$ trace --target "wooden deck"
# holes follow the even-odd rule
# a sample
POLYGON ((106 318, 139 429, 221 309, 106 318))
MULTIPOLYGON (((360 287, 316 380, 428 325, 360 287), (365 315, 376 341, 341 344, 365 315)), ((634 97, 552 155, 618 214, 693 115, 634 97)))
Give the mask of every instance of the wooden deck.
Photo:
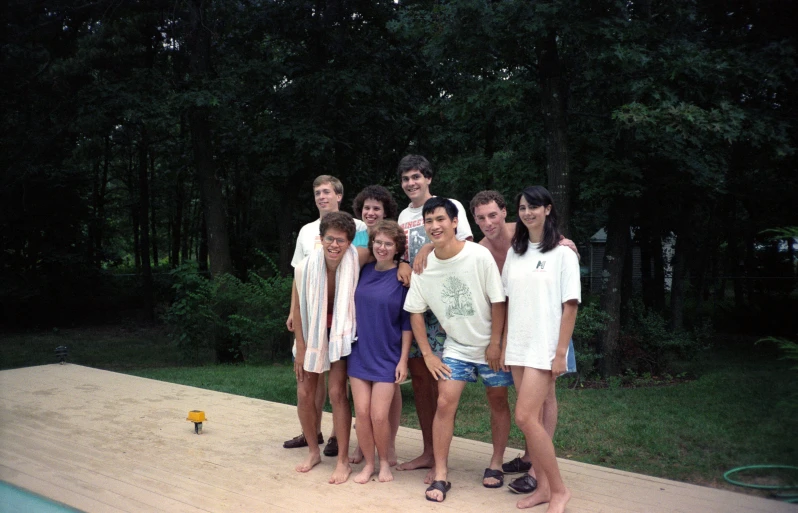
MULTIPOLYGON (((450 459, 452 489, 445 503, 435 504, 424 500, 423 471, 395 472, 395 482, 358 484, 351 481, 339 486, 326 484, 335 460, 327 458, 309 474, 299 474, 292 469, 304 454, 302 449, 284 450, 280 443, 298 432, 295 407, 68 364, 0 371, 0 479, 87 512, 269 512, 273 511, 318 512, 512 511, 519 497, 504 488, 492 491, 481 487, 481 475, 492 451, 488 444, 455 438, 450 459), (196 436, 185 415, 192 409, 204 410, 208 418, 202 435, 196 436)), ((573 495, 568 512, 641 513, 664 512, 798 512, 797 506, 731 492, 681 483, 560 459, 560 468, 573 495)), ((400 461, 415 456, 421 450, 420 433, 416 430, 401 428, 396 445, 400 461)), ((328 433, 332 418, 326 413, 324 430, 328 433)), ((516 456, 517 449, 508 449, 506 459, 516 456)), ((530 511, 545 512, 544 505, 530 511)))

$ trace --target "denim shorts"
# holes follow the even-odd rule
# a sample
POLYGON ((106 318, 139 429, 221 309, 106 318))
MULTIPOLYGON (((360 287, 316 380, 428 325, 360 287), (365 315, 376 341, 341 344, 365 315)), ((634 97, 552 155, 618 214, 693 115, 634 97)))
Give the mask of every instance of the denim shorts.
POLYGON ((513 385, 512 373, 502 370, 494 371, 486 364, 478 364, 447 357, 442 360, 451 370, 452 374, 450 380, 470 382, 477 382, 477 374, 482 378, 484 386, 489 387, 507 387, 513 385))

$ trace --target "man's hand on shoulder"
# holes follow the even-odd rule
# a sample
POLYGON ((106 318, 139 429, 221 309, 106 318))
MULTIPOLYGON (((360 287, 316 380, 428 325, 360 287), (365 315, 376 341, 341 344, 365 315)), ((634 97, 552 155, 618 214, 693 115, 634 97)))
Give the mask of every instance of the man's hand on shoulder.
POLYGON ((431 243, 427 243, 422 246, 417 253, 414 260, 413 267, 413 271, 417 274, 422 274, 427 264, 427 259, 429 255, 434 249, 434 245, 431 243))
POLYGON ((574 242, 571 240, 562 236, 559 242, 559 246, 564 246, 569 248, 570 249, 575 252, 579 260, 581 260, 581 256, 574 242))
POLYGON ((401 282, 405 288, 410 286, 412 270, 408 263, 404 262, 400 262, 397 268, 397 280, 401 282))

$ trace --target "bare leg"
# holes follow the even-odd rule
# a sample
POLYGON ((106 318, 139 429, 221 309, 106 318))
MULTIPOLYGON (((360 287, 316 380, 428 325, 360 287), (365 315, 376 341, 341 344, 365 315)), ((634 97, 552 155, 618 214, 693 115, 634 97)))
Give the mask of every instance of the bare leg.
POLYGON ((340 484, 345 482, 351 473, 351 469, 348 458, 349 441, 352 419, 349 400, 347 396, 347 369, 345 360, 332 362, 329 374, 329 393, 332 405, 334 429, 338 439, 339 452, 336 468, 328 482, 332 484, 340 484))
POLYGON ((400 386, 396 384, 394 395, 392 401, 389 415, 391 427, 391 434, 387 454, 387 460, 391 467, 398 465, 395 446, 396 438, 401 421, 402 405, 402 398, 400 386))
POLYGON ((321 433, 321 425, 323 409, 325 403, 327 398, 327 390, 326 381, 327 373, 320 379, 320 386, 317 387, 315 394, 315 404, 317 415, 316 434, 321 433))
POLYGON ((388 456, 388 450, 390 445, 391 435, 391 429, 390 416, 391 404, 394 397, 394 390, 399 386, 393 383, 374 383, 372 388, 371 405, 371 421, 374 439, 380 460, 380 465, 379 478, 380 482, 392 481, 393 477, 388 456))
MULTIPOLYGON (((462 381, 444 380, 439 383, 439 393, 437 407, 433 424, 433 436, 435 481, 441 480, 446 482, 448 475, 448 457, 453 433, 455 416, 461 395, 466 383, 462 381)), ((440 502, 444 500, 440 491, 434 490, 427 492, 427 497, 440 502)))
POLYGON ((356 431, 358 439, 358 448, 365 448, 365 453, 361 453, 361 459, 365 459, 365 465, 360 473, 353 478, 355 482, 361 484, 368 482, 375 470, 374 441, 371 422, 371 410, 373 383, 359 378, 350 377, 350 383, 355 404, 356 417, 358 421, 356 424, 356 431))
POLYGON ((302 429, 308 444, 308 457, 294 468, 299 472, 308 472, 321 461, 316 429, 318 425, 317 416, 314 400, 317 388, 323 388, 323 377, 315 373, 306 373, 304 381, 297 381, 297 388, 298 404, 297 409, 299 418, 302 429))
MULTIPOLYGON (((544 403, 542 411, 542 421, 544 428, 552 440, 555 433, 558 419, 558 403, 557 403, 555 387, 552 387, 544 403)), ((524 462, 530 462, 530 453, 528 448, 525 443, 525 451, 521 458, 524 462)), ((534 467, 527 473, 533 477, 535 477, 534 467)))
POLYGON ((537 472, 538 487, 533 494, 517 503, 517 508, 529 508, 545 502, 549 503, 548 513, 563 513, 571 492, 565 487, 560 474, 551 437, 545 430, 542 420, 543 404, 554 386, 550 371, 528 368, 523 368, 523 375, 518 392, 518 399, 516 407, 516 423, 524 433, 528 445, 531 450, 532 463, 537 472))
POLYGON ((408 359, 408 367, 411 375, 417 413, 422 434, 423 442, 423 451, 421 455, 410 461, 398 465, 396 470, 413 470, 421 468, 431 468, 434 464, 433 441, 432 428, 436 410, 436 405, 438 398, 438 384, 427 368, 422 357, 408 359))
MULTIPOLYGON (((489 467, 492 469, 501 470, 503 455, 505 451, 509 437, 511 418, 508 400, 508 392, 507 387, 486 387, 486 394, 491 412, 491 430, 492 436, 493 452, 489 467)), ((483 481, 483 485, 499 485, 499 480, 495 478, 489 478, 483 481)))

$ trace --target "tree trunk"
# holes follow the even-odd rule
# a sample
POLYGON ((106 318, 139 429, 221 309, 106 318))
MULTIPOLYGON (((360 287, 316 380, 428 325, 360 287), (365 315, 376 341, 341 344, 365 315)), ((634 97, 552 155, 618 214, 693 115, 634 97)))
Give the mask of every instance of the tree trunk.
POLYGON ((150 207, 151 213, 150 220, 152 243, 153 265, 157 268, 159 261, 158 246, 157 229, 156 208, 155 189, 154 185, 155 181, 155 172, 154 151, 149 151, 150 161, 150 187, 152 191, 152 197, 150 200, 150 207))
POLYGON ((201 222, 201 228, 199 232, 199 240, 197 248, 197 257, 198 267, 201 272, 206 272, 208 269, 208 252, 207 232, 208 234, 207 225, 204 213, 200 210, 201 222))
MULTIPOLYGON (((206 235, 211 274, 215 277, 232 272, 233 268, 231 259, 226 214, 221 188, 216 179, 212 145, 210 113, 207 107, 193 107, 189 114, 189 120, 195 164, 205 222, 207 227, 206 235)), ((189 43, 190 62, 191 70, 195 80, 200 80, 210 74, 210 30, 204 22, 203 0, 191 0, 189 4, 191 25, 189 43)))
POLYGON ((171 222, 171 239, 170 262, 170 266, 174 268, 180 264, 180 254, 182 235, 183 213, 183 205, 184 201, 183 194, 183 173, 181 171, 177 173, 174 190, 175 203, 174 207, 173 218, 171 222))
POLYGON ((150 320, 154 320, 153 295, 153 278, 149 255, 150 242, 148 225, 149 203, 148 165, 148 144, 146 127, 142 126, 139 143, 139 203, 138 207, 140 231, 140 245, 142 288, 146 317, 150 320))
POLYGON ((607 226, 607 241, 604 260, 605 285, 601 300, 601 308, 611 317, 607 323, 602 342, 603 364, 603 370, 605 377, 614 374, 619 370, 619 342, 621 323, 622 282, 625 262, 630 239, 630 225, 633 213, 631 201, 623 196, 614 199, 609 209, 609 218, 607 226))
POLYGON ((670 308, 671 312, 671 329, 675 332, 682 331, 684 327, 685 283, 688 257, 689 238, 685 232, 681 230, 681 233, 677 234, 672 265, 672 277, 671 300, 670 308))
POLYGON ((545 37, 536 44, 541 91, 541 107, 543 118, 546 146, 548 188, 553 197, 559 217, 559 227, 562 233, 567 234, 571 216, 570 199, 570 180, 567 138, 566 104, 557 45, 557 35, 553 29, 549 29, 545 37))
POLYGON ((98 225, 99 196, 100 166, 99 159, 94 163, 92 175, 92 215, 88 224, 87 243, 87 262, 95 266, 97 265, 97 259, 96 255, 98 251, 96 244, 98 225))
POLYGON ((133 152, 131 147, 129 154, 127 173, 130 203, 130 212, 132 224, 133 237, 134 262, 136 271, 139 272, 141 268, 141 258, 139 234, 140 234, 140 222, 138 209, 139 201, 136 197, 136 192, 135 182, 133 176, 133 152))

